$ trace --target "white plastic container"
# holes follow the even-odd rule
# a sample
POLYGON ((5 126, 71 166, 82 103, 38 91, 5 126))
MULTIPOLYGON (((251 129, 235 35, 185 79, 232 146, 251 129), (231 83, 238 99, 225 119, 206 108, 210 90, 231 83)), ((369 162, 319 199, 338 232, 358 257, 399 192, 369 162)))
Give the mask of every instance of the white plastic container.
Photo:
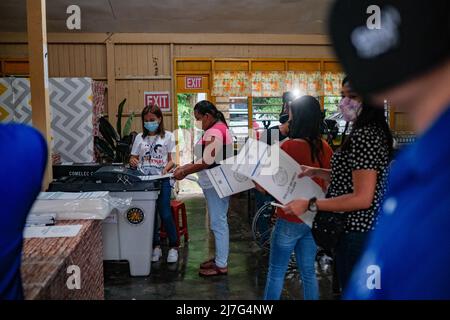
POLYGON ((102 232, 103 250, 103 260, 128 260, 130 268, 130 275, 135 276, 148 276, 151 271, 151 262, 156 201, 159 194, 158 190, 153 191, 125 191, 121 192, 113 191, 85 192, 51 192, 41 193, 31 209, 32 214, 38 216, 52 214, 56 215, 56 220, 94 219, 103 220, 102 232))
POLYGON ((114 210, 109 217, 103 221, 103 260, 127 260, 129 263, 131 276, 148 276, 151 271, 151 262, 156 201, 159 193, 158 191, 143 191, 141 192, 110 192, 111 197, 126 198, 132 197, 132 201, 130 207, 126 210, 121 212, 114 210))

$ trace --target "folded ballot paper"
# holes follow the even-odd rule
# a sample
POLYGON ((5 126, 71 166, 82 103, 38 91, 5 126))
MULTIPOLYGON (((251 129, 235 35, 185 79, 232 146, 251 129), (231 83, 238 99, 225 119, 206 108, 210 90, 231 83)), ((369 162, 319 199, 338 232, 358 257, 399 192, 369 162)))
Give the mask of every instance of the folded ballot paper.
POLYGON ((114 209, 123 210, 129 207, 131 203, 131 197, 126 199, 111 197, 108 191, 102 191, 98 192, 80 192, 76 193, 64 192, 41 192, 34 203, 29 213, 36 216, 41 215, 55 214, 57 220, 88 219, 97 219, 104 220, 114 209))
MULTIPOLYGON (((251 179, 260 185, 277 200, 284 205, 298 198, 304 198, 309 199, 313 197, 322 198, 325 196, 320 186, 308 177, 298 178, 298 174, 302 171, 300 165, 286 153, 277 145, 270 146, 260 141, 249 139, 237 156, 237 162, 233 165, 232 170, 251 179)), ((303 221, 311 227, 314 216, 312 212, 307 212, 300 217, 303 221)))
MULTIPOLYGON (((255 186, 251 179, 246 176, 232 170, 233 164, 224 163, 206 171, 208 177, 220 198, 222 198, 241 192, 254 188, 255 186)), ((232 162, 234 160, 229 160, 232 162)))

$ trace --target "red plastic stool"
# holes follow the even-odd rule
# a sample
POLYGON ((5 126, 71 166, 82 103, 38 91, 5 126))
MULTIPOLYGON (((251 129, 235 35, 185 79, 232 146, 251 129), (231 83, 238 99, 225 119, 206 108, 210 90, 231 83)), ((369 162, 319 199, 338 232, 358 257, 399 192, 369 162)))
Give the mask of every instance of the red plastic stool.
MULTIPOLYGON (((177 245, 180 246, 180 239, 183 235, 185 244, 189 239, 187 220, 186 208, 184 202, 179 201, 175 200, 171 200, 171 209, 173 220, 174 220, 177 234, 177 245), (181 221, 179 220, 181 216, 181 221)), ((160 232, 160 238, 167 238, 167 232, 165 231, 163 223, 161 223, 160 232)))

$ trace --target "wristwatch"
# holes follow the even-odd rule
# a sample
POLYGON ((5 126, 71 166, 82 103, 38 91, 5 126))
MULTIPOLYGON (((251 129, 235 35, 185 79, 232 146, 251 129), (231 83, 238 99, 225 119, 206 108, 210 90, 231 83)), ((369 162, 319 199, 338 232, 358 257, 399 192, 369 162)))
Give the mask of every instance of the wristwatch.
POLYGON ((314 213, 317 213, 318 209, 317 204, 317 199, 318 198, 314 197, 310 199, 308 205, 308 210, 314 213))

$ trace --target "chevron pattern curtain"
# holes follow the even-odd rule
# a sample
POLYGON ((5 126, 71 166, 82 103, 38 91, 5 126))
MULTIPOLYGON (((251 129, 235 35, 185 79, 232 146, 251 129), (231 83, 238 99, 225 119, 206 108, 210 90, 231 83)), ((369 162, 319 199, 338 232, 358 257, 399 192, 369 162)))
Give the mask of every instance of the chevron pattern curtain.
POLYGON ((51 126, 53 133, 53 151, 59 153, 63 162, 69 161, 78 162, 92 162, 94 153, 93 138, 93 125, 92 121, 93 115, 93 104, 92 89, 91 85, 92 79, 88 78, 51 78, 49 81, 49 91, 52 117, 51 126))
POLYGON ((0 78, 0 121, 5 122, 31 123, 31 99, 29 82, 28 78, 11 78, 0 78))
MULTIPOLYGON (((66 162, 92 162, 94 150, 93 143, 93 110, 91 78, 49 78, 49 92, 50 104, 53 153, 59 154, 61 161, 66 162)), ((27 124, 32 124, 31 110, 32 110, 29 78, 0 78, 0 121, 7 122, 15 122, 27 124)))

